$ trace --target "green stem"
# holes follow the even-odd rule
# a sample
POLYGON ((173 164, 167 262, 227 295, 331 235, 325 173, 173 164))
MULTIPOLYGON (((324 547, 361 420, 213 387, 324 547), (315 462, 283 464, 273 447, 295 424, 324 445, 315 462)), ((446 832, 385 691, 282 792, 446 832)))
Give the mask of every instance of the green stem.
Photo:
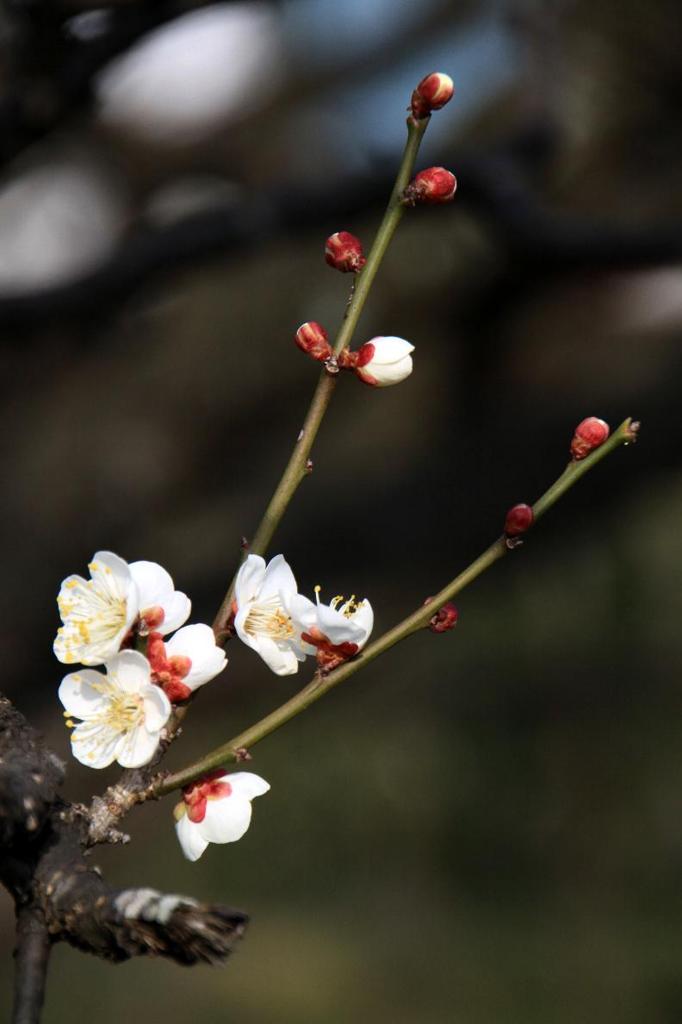
POLYGON ((408 135, 399 170, 382 222, 378 230, 363 270, 356 278, 353 294, 333 347, 335 355, 350 346, 356 327, 377 272, 393 236, 402 218, 405 208, 401 201, 403 193, 412 176, 420 144, 429 122, 430 118, 416 120, 410 116, 407 120, 408 135))
MULTIPOLYGON (((405 209, 401 204, 402 193, 411 179, 420 143, 430 119, 426 118, 416 121, 410 116, 407 121, 408 137, 396 180, 388 205, 362 272, 355 278, 343 320, 333 347, 336 355, 349 346, 378 269, 405 209)), ((298 487, 308 472, 307 466, 313 444, 333 394, 336 382, 336 374, 324 369, 320 376, 304 423, 287 464, 248 549, 250 553, 264 555, 280 522, 298 487)), ((224 636, 231 616, 235 582, 235 575, 214 620, 213 628, 219 640, 224 636)))
MULTIPOLYGON (((324 676, 317 673, 303 689, 267 716, 213 751, 186 768, 169 776, 159 778, 151 787, 154 796, 162 796, 219 767, 239 760, 244 749, 249 749, 307 708, 336 686, 347 679, 397 643, 419 630, 427 626, 435 611, 451 600, 510 550, 503 535, 495 541, 473 562, 429 601, 370 645, 357 657, 324 676)), ((572 462, 558 479, 538 500, 533 507, 536 519, 544 514, 586 473, 617 447, 635 440, 638 427, 628 417, 605 443, 580 462, 572 462)))

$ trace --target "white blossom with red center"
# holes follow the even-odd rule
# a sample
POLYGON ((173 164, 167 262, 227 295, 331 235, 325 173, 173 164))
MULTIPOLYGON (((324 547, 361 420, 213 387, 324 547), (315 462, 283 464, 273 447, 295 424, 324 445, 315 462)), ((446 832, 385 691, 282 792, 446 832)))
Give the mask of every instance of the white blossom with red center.
POLYGON ((255 797, 265 794, 270 788, 269 784, 256 774, 245 772, 227 774, 221 769, 207 775, 183 789, 183 799, 174 809, 176 832, 185 857, 195 862, 210 843, 222 844, 237 841, 244 835, 250 824, 252 812, 251 802, 255 797))
POLYGON ((360 347, 355 364, 355 371, 358 377, 366 383, 378 387, 390 386, 401 382, 412 373, 413 365, 411 354, 414 350, 414 346, 404 339, 392 336, 374 338, 360 347))
POLYGON ((104 768, 116 761, 123 767, 134 768, 146 764, 152 759, 171 712, 171 705, 165 693, 151 681, 149 662, 140 652, 126 650, 116 655, 105 665, 106 675, 90 668, 66 675, 59 688, 59 698, 65 708, 66 725, 73 729, 71 740, 73 754, 81 763, 94 768, 104 768), (74 723, 73 718, 81 719, 81 723, 74 723))
POLYGON ((326 671, 330 671, 359 652, 365 645, 372 631, 374 622, 373 610, 369 601, 365 599, 357 601, 354 594, 347 601, 340 594, 327 605, 320 602, 320 586, 315 588, 316 604, 302 595, 297 595, 289 601, 290 612, 301 630, 302 640, 315 648, 318 664, 326 671))
POLYGON ((68 664, 79 662, 86 665, 101 665, 119 651, 122 644, 133 627, 142 635, 154 630, 166 634, 175 630, 187 620, 192 604, 186 594, 175 591, 172 578, 159 564, 142 560, 129 564, 112 552, 98 551, 89 564, 90 580, 74 574, 62 582, 58 598, 58 606, 63 625, 58 630, 54 645, 54 653, 61 662, 68 664))
POLYGON ((297 596, 297 585, 292 570, 281 554, 274 557, 267 565, 262 557, 251 553, 242 565, 236 578, 234 606, 235 614, 234 627, 240 639, 260 655, 273 672, 279 675, 286 675, 298 672, 298 663, 315 650, 301 641, 301 630, 290 614, 289 605, 293 598, 297 596))
POLYGON ((203 624, 194 624, 180 628, 169 641, 165 641, 160 632, 150 632, 147 642, 147 657, 150 663, 152 681, 161 687, 171 702, 176 703, 187 700, 193 691, 218 675, 225 668, 227 661, 224 651, 215 643, 215 636, 210 626, 203 624))

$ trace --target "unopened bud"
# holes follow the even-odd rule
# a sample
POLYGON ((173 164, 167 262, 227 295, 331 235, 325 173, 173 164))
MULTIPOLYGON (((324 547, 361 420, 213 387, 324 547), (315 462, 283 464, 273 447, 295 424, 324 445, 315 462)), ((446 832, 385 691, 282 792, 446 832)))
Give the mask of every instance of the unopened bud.
POLYGON ((325 246, 325 260, 332 267, 342 272, 348 272, 357 273, 365 266, 366 260, 360 240, 350 232, 340 231, 330 236, 327 240, 325 246))
POLYGON ((507 512, 504 527, 504 532, 507 537, 517 537, 527 531, 533 523, 534 519, 533 509, 529 505, 521 503, 514 506, 507 512))
POLYGON ((452 80, 447 74, 435 72, 426 76, 418 85, 412 95, 411 108, 414 118, 421 119, 426 117, 434 110, 440 109, 449 102, 454 92, 454 85, 452 80))
MULTIPOLYGON (((429 622, 429 629, 436 633, 442 633, 454 629, 458 621, 458 610, 452 602, 446 602, 431 618, 429 622)), ((428 604, 434 599, 430 597, 423 603, 428 604)))
POLYGON ((299 348, 315 360, 326 361, 332 354, 332 350, 329 344, 327 331, 318 322, 306 322, 300 326, 296 333, 295 340, 299 348))
POLYGON ((424 204, 439 204, 451 201, 454 196, 457 186, 457 181, 453 173, 442 167, 431 167, 418 173, 405 190, 403 196, 403 202, 407 205, 413 206, 419 203, 424 204))
POLYGON ((363 382, 373 386, 383 387, 400 383, 411 374, 413 366, 411 354, 415 347, 405 340, 394 336, 387 337, 377 337, 366 343, 357 351, 354 365, 356 374, 363 382))
POLYGON ((576 461, 582 460, 595 449, 601 446, 608 439, 610 432, 610 426, 604 421, 596 417, 587 417, 577 427, 570 448, 572 458, 576 461))

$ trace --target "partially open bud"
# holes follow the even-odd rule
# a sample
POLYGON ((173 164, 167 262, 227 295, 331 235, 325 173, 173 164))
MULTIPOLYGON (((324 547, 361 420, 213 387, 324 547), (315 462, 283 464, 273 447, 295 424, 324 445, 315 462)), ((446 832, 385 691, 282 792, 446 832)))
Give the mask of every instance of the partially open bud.
POLYGON ((533 509, 529 505, 521 503, 514 506, 508 511, 505 519, 504 532, 507 537, 517 537, 527 531, 533 523, 534 519, 533 509))
POLYGON ((407 205, 413 206, 417 204, 439 204, 448 202, 453 199, 457 186, 457 181, 453 173, 442 167, 431 167, 418 173, 403 193, 403 202, 407 205))
MULTIPOLYGON (((442 633, 454 629, 458 621, 458 610, 452 602, 446 602, 432 617, 429 622, 429 629, 436 633, 442 633)), ((426 605, 434 599, 428 598, 425 603, 426 605)))
POLYGON ((411 353, 415 347, 402 338, 392 336, 375 338, 365 344, 358 350, 355 371, 358 377, 364 382, 373 386, 383 387, 399 383, 410 375, 413 367, 411 353))
POLYGON ((449 102, 454 92, 454 85, 452 80, 447 74, 435 72, 426 76, 418 85, 412 95, 411 108, 414 118, 419 119, 425 118, 434 110, 440 109, 449 102))
POLYGON ((325 259, 330 266, 342 272, 348 272, 357 273, 365 266, 366 260, 360 240, 350 232, 340 231, 330 236, 327 240, 325 246, 325 259))
POLYGON ((601 446, 608 439, 610 432, 610 426, 604 421, 596 417, 587 417, 577 427, 570 448, 572 458, 576 461, 582 460, 595 449, 601 446))
POLYGON ((328 335, 325 329, 317 322, 306 322, 300 326, 296 333, 295 340, 299 348, 315 360, 325 361, 331 357, 332 351, 328 341, 328 335))

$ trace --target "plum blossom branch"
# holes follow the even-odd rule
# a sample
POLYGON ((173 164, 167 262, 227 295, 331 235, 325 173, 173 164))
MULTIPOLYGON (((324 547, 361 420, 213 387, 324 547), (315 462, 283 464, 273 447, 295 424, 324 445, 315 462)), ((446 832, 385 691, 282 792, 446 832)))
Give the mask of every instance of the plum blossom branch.
MULTIPOLYGON (((362 271, 355 276, 341 326, 334 342, 333 351, 336 355, 349 346, 378 269, 401 219, 405 208, 401 201, 403 193, 412 175, 420 144, 430 120, 430 115, 417 119, 411 115, 407 120, 407 139, 396 180, 385 213, 362 271)), ((334 392, 336 382, 335 367, 332 361, 321 373, 304 422, 282 476, 271 498, 249 547, 251 553, 264 555, 272 538, 298 487, 309 471, 309 457, 315 439, 334 392)), ((213 628, 219 642, 226 637, 231 614, 236 574, 215 617, 213 628)))
MULTIPOLYGON (((295 717, 339 684, 347 679, 397 643, 428 625, 435 611, 442 607, 509 552, 515 546, 504 533, 464 570, 431 599, 363 650, 361 655, 324 675, 317 672, 302 690, 267 716, 193 764, 173 774, 158 778, 149 787, 149 794, 157 798, 185 785, 220 766, 241 760, 245 751, 295 717)), ((583 476, 616 448, 635 442, 640 425, 628 417, 606 441, 581 460, 572 460, 562 474, 532 506, 533 521, 539 519, 583 476)))

